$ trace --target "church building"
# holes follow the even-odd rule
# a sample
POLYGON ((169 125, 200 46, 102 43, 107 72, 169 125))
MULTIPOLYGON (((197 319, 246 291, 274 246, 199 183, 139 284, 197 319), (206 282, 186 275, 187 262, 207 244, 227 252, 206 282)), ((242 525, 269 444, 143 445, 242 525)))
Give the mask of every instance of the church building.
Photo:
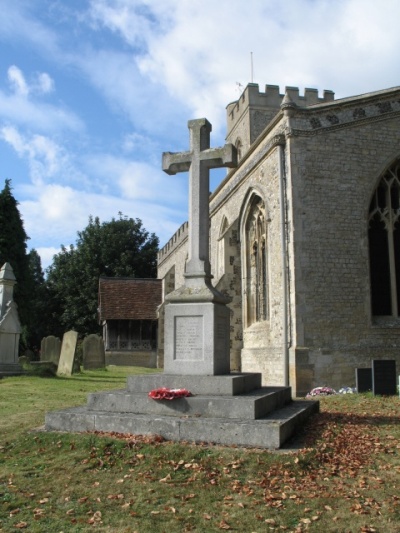
MULTIPOLYGON (((264 385, 291 385, 293 396, 302 396, 316 386, 355 386, 355 368, 370 368, 372 359, 394 359, 400 367, 400 87, 336 100, 332 91, 324 91, 321 97, 316 89, 305 89, 303 96, 296 87, 286 87, 283 95, 277 86, 267 85, 262 93, 256 84, 249 84, 238 100, 227 106, 227 141, 237 147, 238 163, 210 196, 210 256, 214 287, 230 298, 230 354, 232 371, 261 372, 264 385)), ((158 257, 158 278, 163 279, 163 297, 183 285, 187 256, 188 224, 184 223, 160 251, 158 257)), ((159 333, 158 366, 163 365, 163 304, 159 309, 159 333)))

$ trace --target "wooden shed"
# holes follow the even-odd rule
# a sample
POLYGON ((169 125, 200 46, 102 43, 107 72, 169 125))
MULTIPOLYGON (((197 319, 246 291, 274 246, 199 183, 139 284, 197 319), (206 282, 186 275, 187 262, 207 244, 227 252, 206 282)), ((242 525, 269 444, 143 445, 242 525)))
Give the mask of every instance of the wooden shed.
POLYGON ((162 299, 162 280, 156 279, 121 278, 99 277, 99 305, 98 309, 99 321, 103 328, 103 336, 106 353, 106 364, 126 365, 156 367, 157 357, 157 338, 158 318, 157 309, 162 299))

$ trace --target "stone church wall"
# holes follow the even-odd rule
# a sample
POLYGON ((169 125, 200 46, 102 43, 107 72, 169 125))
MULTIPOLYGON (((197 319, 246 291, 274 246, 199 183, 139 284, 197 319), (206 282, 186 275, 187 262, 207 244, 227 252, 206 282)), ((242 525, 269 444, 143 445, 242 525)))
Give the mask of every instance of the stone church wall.
POLYGON ((239 244, 236 249, 236 256, 229 256, 229 262, 233 264, 233 270, 226 271, 224 276, 220 278, 217 288, 228 294, 233 300, 231 306, 231 345, 235 352, 234 359, 238 358, 240 352, 241 370, 248 372, 262 372, 264 384, 277 384, 282 382, 283 369, 282 356, 282 278, 281 255, 281 237, 277 149, 270 142, 276 132, 272 133, 252 156, 251 160, 245 158, 230 180, 214 194, 211 201, 211 235, 210 242, 212 267, 216 269, 219 243, 218 239, 223 221, 227 220, 230 227, 234 227, 239 244), (247 197, 253 191, 265 202, 267 220, 268 258, 267 262, 268 290, 268 320, 247 327, 243 324, 242 279, 241 251, 240 214, 247 197))
MULTIPOLYGON (((371 312, 368 233, 368 211, 373 192, 382 174, 400 155, 400 96, 393 89, 372 94, 336 101, 328 90, 322 100, 313 93, 307 93, 308 100, 315 98, 315 104, 307 108, 292 90, 293 102, 287 100, 264 131, 256 124, 253 132, 251 115, 260 103, 256 98, 254 109, 247 108, 245 98, 228 107, 228 129, 231 133, 230 143, 239 132, 249 142, 256 135, 257 139, 239 161, 238 167, 230 172, 210 198, 210 258, 215 287, 231 297, 231 367, 235 370, 262 372, 264 384, 283 384, 285 348, 289 353, 289 377, 294 395, 304 395, 313 387, 325 385, 335 388, 355 385, 355 367, 369 367, 373 358, 394 358, 400 370, 400 318, 373 317, 371 312), (242 321, 245 316, 243 251, 245 247, 242 219, 247 200, 255 192, 265 204, 267 243, 268 319, 248 325, 242 321), (280 206, 279 154, 282 149, 284 156, 285 224, 282 229, 280 206), (286 346, 283 328, 283 275, 288 281, 288 321, 286 346), (287 271, 283 272, 281 231, 285 231, 287 271)), ((165 291, 182 286, 187 252, 187 225, 184 224, 161 251, 159 257, 159 277, 165 278, 165 291)), ((273 89, 268 97, 283 100, 273 89)))
MULTIPOLYGON (((372 195, 382 173, 388 165, 400 156, 400 118, 382 120, 379 116, 374 120, 324 130, 306 135, 299 134, 289 138, 292 192, 290 196, 293 232, 292 253, 292 266, 293 276, 291 312, 296 324, 293 339, 292 364, 297 359, 298 376, 291 379, 297 383, 297 392, 302 395, 310 385, 326 385, 336 388, 355 385, 355 367, 369 367, 372 358, 395 358, 400 369, 400 320, 387 319, 377 324, 371 315, 368 242, 368 210, 372 195)), ((296 126, 302 126, 299 119, 296 126)))

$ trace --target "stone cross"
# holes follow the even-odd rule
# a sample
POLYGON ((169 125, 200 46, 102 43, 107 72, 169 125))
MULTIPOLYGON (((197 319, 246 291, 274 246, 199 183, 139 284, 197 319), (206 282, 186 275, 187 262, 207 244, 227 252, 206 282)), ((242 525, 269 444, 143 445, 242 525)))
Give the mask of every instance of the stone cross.
POLYGON ((190 133, 190 151, 175 153, 167 152, 163 153, 162 168, 166 173, 171 175, 181 172, 189 171, 189 255, 185 273, 186 283, 192 285, 197 283, 199 279, 211 279, 211 273, 209 254, 209 172, 211 168, 232 167, 237 166, 237 154, 236 149, 231 143, 219 148, 210 148, 210 134, 212 127, 208 120, 204 118, 189 121, 188 126, 190 133))

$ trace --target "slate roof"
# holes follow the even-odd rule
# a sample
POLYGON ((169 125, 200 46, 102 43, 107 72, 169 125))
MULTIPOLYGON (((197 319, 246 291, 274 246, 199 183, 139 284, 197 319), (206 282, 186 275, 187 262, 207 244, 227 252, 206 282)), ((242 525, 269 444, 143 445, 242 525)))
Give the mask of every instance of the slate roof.
POLYGON ((157 320, 157 308, 162 302, 162 279, 121 278, 100 277, 99 282, 99 293, 98 297, 99 305, 99 321, 123 319, 130 320, 148 319, 153 320, 157 320))

